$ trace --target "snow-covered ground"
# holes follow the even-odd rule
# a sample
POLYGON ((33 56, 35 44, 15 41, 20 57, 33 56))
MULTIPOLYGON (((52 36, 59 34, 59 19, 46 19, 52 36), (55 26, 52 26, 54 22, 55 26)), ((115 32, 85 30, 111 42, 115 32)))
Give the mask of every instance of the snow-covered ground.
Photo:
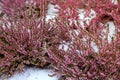
POLYGON ((57 76, 49 77, 51 76, 48 76, 53 74, 52 71, 51 71, 47 69, 41 69, 37 68, 33 67, 35 68, 27 68, 24 72, 18 73, 18 72, 14 74, 14 75, 7 79, 0 78, 0 80, 58 80, 59 76, 55 75, 57 76))

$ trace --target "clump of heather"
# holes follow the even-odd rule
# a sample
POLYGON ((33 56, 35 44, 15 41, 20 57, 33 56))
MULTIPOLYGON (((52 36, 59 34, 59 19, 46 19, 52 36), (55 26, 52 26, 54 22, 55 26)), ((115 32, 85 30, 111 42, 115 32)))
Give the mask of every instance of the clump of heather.
POLYGON ((72 0, 40 0, 1 0, 2 13, 0 19, 1 23, 0 32, 0 74, 9 71, 9 73, 18 70, 22 70, 25 65, 30 65, 37 66, 43 68, 50 65, 50 69, 52 69, 56 74, 60 74, 61 76, 60 80, 119 80, 120 78, 120 24, 119 19, 120 21, 120 5, 119 0, 115 3, 114 0, 72 0), (46 18, 48 11, 48 5, 53 4, 58 11, 53 19, 51 19, 46 22, 46 18), (83 9, 84 15, 83 19, 80 18, 79 15, 83 9), (114 27, 110 25, 110 23, 114 23, 114 27), (114 28, 111 32, 110 28, 114 28), (92 10, 95 14, 91 13, 92 10))
POLYGON ((50 46, 53 45, 59 44, 60 42, 60 40, 57 36, 63 35, 58 33, 60 33, 56 27, 53 26, 55 25, 50 25, 50 23, 46 23, 45 20, 45 18, 47 10, 46 8, 48 4, 47 0, 42 0, 40 1, 28 2, 26 4, 25 0, 8 0, 6 1, 2 0, 2 10, 4 14, 0 19, 1 23, 0 30, 0 74, 2 74, 6 72, 11 74, 15 71, 19 70, 23 70, 23 69, 25 65, 32 66, 37 66, 41 68, 43 68, 49 65, 50 64, 46 49, 50 46), (45 45, 48 44, 47 46, 45 45), (17 4, 19 5, 16 5, 17 4))
MULTIPOLYGON (((52 64, 55 72, 59 74, 59 72, 62 76, 60 80, 107 80, 119 80, 120 78, 120 70, 119 72, 120 67, 119 62, 120 64, 120 51, 119 47, 120 43, 119 38, 120 40, 119 27, 120 29, 119 18, 120 18, 119 11, 119 3, 115 3, 111 0, 99 0, 101 1, 91 0, 76 1, 70 0, 66 0, 64 1, 58 2, 60 1, 54 2, 59 5, 58 9, 61 11, 58 16, 56 22, 56 23, 60 23, 63 24, 62 26, 58 24, 58 25, 64 29, 65 25, 69 31, 67 31, 69 37, 70 36, 72 38, 69 42, 67 51, 64 50, 64 45, 63 46, 62 48, 56 48, 50 47, 48 51, 48 54, 52 60, 52 64), (90 15, 90 11, 93 10, 96 14, 96 16, 90 20, 88 24, 86 19, 83 21, 84 25, 84 27, 78 22, 80 21, 78 17, 79 11, 76 10, 81 8, 85 10, 86 14, 85 12, 84 18, 88 17, 90 15), (115 31, 114 36, 111 36, 110 28, 114 26, 107 24, 109 22, 113 22, 115 27, 115 31), (108 39, 110 36, 110 42, 108 39), (77 4, 73 6, 72 4, 77 4), (70 5, 65 5, 68 4, 70 5)), ((63 43, 64 44, 64 40, 63 43)))

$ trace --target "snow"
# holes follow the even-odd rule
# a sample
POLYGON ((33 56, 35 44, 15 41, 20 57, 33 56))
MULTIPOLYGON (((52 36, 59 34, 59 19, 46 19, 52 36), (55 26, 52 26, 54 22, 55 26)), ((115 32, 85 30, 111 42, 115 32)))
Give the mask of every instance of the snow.
POLYGON ((98 46, 97 46, 92 40, 91 45, 93 49, 96 53, 99 52, 98 46))
POLYGON ((0 80, 58 80, 59 76, 55 75, 57 76, 49 77, 51 76, 48 76, 53 74, 52 71, 51 71, 47 69, 41 69, 37 68, 33 67, 35 68, 28 68, 23 72, 19 73, 15 73, 14 75, 7 79, 5 79, 1 78, 0 80))
POLYGON ((58 6, 56 5, 50 4, 49 3, 48 8, 46 19, 46 23, 47 22, 52 19, 53 19, 57 16, 57 12, 58 14, 59 10, 54 8, 58 6))
POLYGON ((115 38, 115 26, 113 22, 109 22, 105 25, 108 25, 109 29, 108 40, 109 44, 112 40, 112 38, 115 38))

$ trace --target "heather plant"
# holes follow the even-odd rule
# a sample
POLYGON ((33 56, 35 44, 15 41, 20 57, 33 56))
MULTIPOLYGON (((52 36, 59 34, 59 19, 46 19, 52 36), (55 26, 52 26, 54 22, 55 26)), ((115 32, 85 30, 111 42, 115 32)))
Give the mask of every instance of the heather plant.
MULTIPOLYGON (((57 45, 60 43, 60 39, 58 39, 58 36, 63 35, 58 33, 60 33, 56 27, 53 26, 55 25, 50 25, 50 23, 46 23, 45 20, 45 14, 47 11, 46 6, 49 4, 45 1, 47 0, 40 0, 42 1, 37 0, 33 2, 30 2, 26 3, 25 0, 19 1, 21 0, 13 0, 12 2, 9 0, 6 1, 2 0, 2 11, 4 14, 0 19, 1 20, 0 35, 0 74, 2 74, 6 72, 11 74, 15 71, 23 70, 23 69, 25 65, 32 66, 37 66, 41 68, 43 68, 49 65, 52 62, 49 62, 49 59, 46 51, 46 47, 48 47, 52 45, 57 45), (45 45, 48 44, 48 46, 45 45), (9 6, 10 4, 10 8, 9 6)), ((62 41, 62 38, 61 39, 62 41)))
POLYGON ((120 21, 119 23, 120 15, 120 5, 119 0, 115 4, 113 0, 55 0, 1 0, 2 14, 0 18, 1 23, 0 32, 0 74, 8 71, 11 73, 17 70, 22 70, 25 65, 29 65, 38 66, 43 68, 50 65, 50 69, 52 69, 55 74, 60 74, 61 76, 60 80, 119 80, 120 78, 120 21), (54 8, 58 10, 58 12, 54 19, 48 20, 48 22, 45 21, 47 15, 48 9, 49 4, 58 5, 54 8), (113 22, 115 27, 115 33, 111 37, 110 32, 111 25, 107 25, 108 22, 113 22), (80 10, 84 8, 84 20, 79 19, 80 10), (85 19, 92 16, 91 11, 95 11, 95 15, 90 21, 85 19), (111 41, 108 41, 108 37, 110 37, 111 41), (79 22, 83 21, 83 25, 79 22), (67 49, 64 47, 67 46, 67 49))
POLYGON ((60 1, 58 1, 54 3, 59 4, 59 8, 57 8, 61 11, 57 18, 56 23, 60 23, 65 25, 61 25, 57 24, 64 29, 65 26, 69 29, 68 34, 71 33, 69 36, 72 38, 71 41, 70 43, 69 41, 68 49, 66 52, 64 49, 64 45, 62 49, 50 47, 48 51, 49 55, 52 60, 52 64, 55 72, 59 74, 59 72, 62 76, 60 80, 119 80, 120 78, 119 65, 120 59, 119 61, 120 52, 118 44, 119 46, 119 37, 120 39, 119 32, 119 3, 116 4, 111 1, 113 0, 99 0, 101 1, 95 0, 84 0, 76 1, 71 0, 67 0, 59 2, 60 1), (87 17, 89 16, 91 9, 95 11, 96 15, 97 16, 90 20, 88 25, 86 20, 85 22, 84 20, 84 29, 82 26, 79 22, 80 21, 78 17, 79 11, 78 13, 77 9, 81 8, 85 9, 85 13, 86 12, 84 16, 87 17), (108 41, 109 32, 111 25, 106 25, 107 22, 113 22, 115 26, 115 31, 114 36, 110 36, 111 40, 111 42, 108 41), (97 49, 97 51, 93 48, 96 47, 97 49), (70 21, 72 21, 72 24, 70 24, 70 21), (74 2, 76 5, 73 6, 74 2), (77 33, 75 31, 76 29, 77 33), (78 3, 79 5, 76 4, 78 3), (70 5, 65 5, 68 4, 70 5), (72 34, 71 32, 72 30, 72 34))

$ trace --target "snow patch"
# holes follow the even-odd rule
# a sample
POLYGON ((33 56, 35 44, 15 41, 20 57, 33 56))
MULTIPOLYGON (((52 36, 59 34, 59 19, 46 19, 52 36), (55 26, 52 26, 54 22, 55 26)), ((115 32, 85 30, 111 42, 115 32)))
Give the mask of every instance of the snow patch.
MULTIPOLYGON (((51 71, 47 69, 31 68, 28 68, 24 71, 26 72, 16 73, 14 75, 7 79, 4 80, 8 80, 58 80, 59 76, 55 75, 57 76, 49 77, 51 76, 48 76, 53 74, 52 71, 51 71)), ((1 80, 3 80, 5 79, 0 79, 1 80)))

